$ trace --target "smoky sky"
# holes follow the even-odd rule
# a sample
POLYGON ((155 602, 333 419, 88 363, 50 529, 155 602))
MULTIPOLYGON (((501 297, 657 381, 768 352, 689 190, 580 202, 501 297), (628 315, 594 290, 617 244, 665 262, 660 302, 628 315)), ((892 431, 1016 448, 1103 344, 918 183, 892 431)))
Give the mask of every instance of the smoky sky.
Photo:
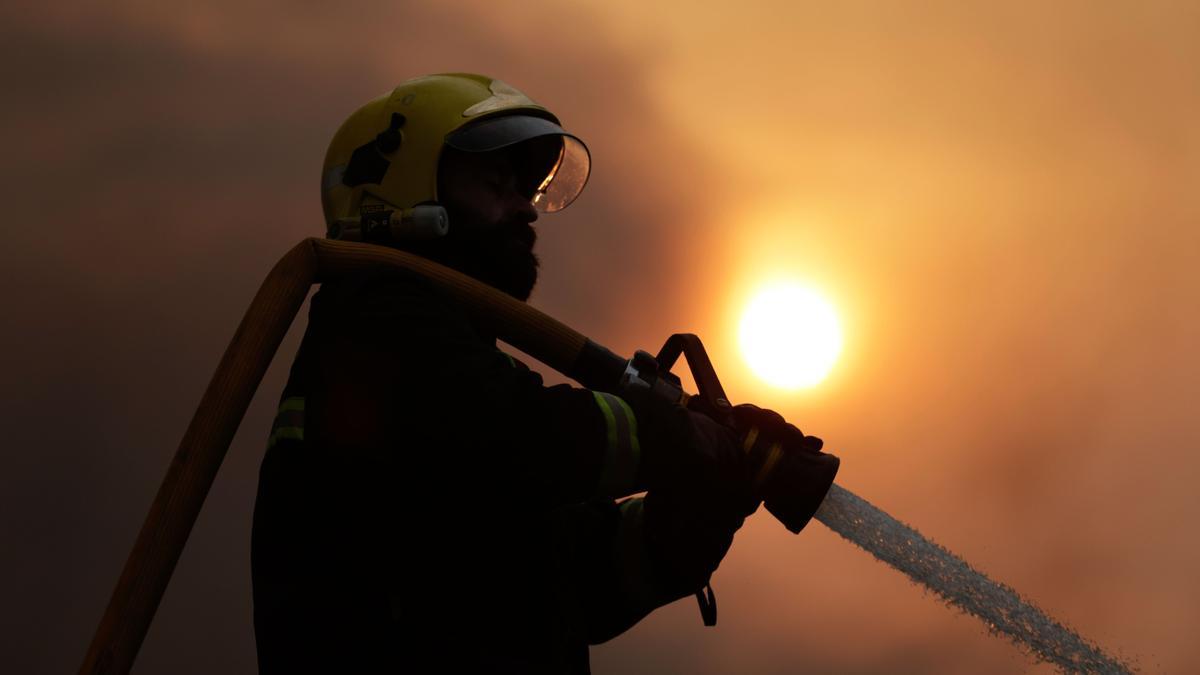
MULTIPOLYGON (((807 4, 739 3, 689 11, 672 3, 499 6, 481 3, 150 3, 131 1, 3 9, 3 193, 9 237, 0 253, 4 315, 3 472, 3 663, 13 673, 63 672, 77 667, 168 462, 242 313, 273 262, 301 238, 322 233, 317 176, 328 139, 348 112, 407 78, 431 72, 479 71, 509 81, 552 110, 592 148, 593 176, 574 206, 537 222, 543 275, 531 302, 616 351, 654 350, 673 331, 704 335, 733 395, 778 408, 843 457, 841 482, 1015 588, 1082 633, 1151 671, 1188 672, 1200 664, 1192 633, 1200 617, 1200 548, 1189 534, 1200 511, 1197 400, 1200 287, 1200 138, 1196 12, 1170 4, 989 8, 982 5, 849 3, 835 10, 807 4), (747 377, 730 334, 737 304, 762 273, 782 271, 821 281, 844 315, 847 348, 828 386, 796 396, 768 390, 747 377)), ((592 654, 595 672, 711 673, 1050 672, 815 523, 795 538, 762 512, 749 520, 715 578, 721 624, 705 629, 690 598, 663 609, 592 654)), ((271 415, 304 322, 302 311, 241 425, 141 651, 136 673, 248 672, 254 669, 249 572, 249 529, 258 467, 271 415)))

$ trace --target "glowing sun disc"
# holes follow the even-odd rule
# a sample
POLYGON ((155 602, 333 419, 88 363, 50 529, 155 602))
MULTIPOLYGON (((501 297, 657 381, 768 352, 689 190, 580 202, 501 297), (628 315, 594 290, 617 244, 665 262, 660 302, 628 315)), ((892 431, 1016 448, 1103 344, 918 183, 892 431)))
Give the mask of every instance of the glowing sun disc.
POLYGON ((814 386, 823 380, 831 370, 842 348, 842 335, 836 314, 831 304, 811 289, 792 284, 777 284, 759 291, 745 309, 740 323, 739 338, 743 356, 754 373, 768 383, 781 388, 792 389, 814 386))

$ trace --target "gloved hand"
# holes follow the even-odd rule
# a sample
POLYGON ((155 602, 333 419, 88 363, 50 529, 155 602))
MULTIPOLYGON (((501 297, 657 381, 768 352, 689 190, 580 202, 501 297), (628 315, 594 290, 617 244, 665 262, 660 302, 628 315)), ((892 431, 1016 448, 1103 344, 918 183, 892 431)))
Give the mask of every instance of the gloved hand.
POLYGON ((647 389, 628 387, 618 392, 635 413, 641 454, 636 486, 638 490, 680 491, 715 490, 718 497, 749 496, 746 490, 749 466, 744 452, 740 448, 740 437, 736 430, 717 423, 709 417, 657 396, 647 389))
POLYGON ((736 428, 742 439, 742 448, 748 459, 751 490, 756 497, 765 500, 767 509, 793 533, 800 532, 816 511, 831 486, 840 464, 836 456, 821 452, 824 443, 819 437, 805 435, 776 412, 749 404, 735 406, 733 413, 736 428))
POLYGON ((655 396, 648 391, 631 389, 620 393, 636 414, 642 457, 639 486, 648 491, 645 500, 645 524, 649 553, 660 571, 659 584, 673 596, 681 597, 703 587, 730 547, 734 534, 760 503, 750 489, 750 463, 740 447, 740 439, 735 430, 720 424, 706 416, 655 396))

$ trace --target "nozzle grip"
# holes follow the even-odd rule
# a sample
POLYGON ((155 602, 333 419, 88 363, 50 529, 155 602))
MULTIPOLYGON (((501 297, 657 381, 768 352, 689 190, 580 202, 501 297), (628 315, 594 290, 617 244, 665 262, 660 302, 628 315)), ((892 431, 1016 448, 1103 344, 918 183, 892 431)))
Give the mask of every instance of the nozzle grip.
POLYGON ((798 534, 812 518, 828 493, 840 466, 840 460, 837 456, 825 453, 811 453, 801 450, 785 449, 784 454, 765 481, 763 493, 765 508, 793 534, 798 534))

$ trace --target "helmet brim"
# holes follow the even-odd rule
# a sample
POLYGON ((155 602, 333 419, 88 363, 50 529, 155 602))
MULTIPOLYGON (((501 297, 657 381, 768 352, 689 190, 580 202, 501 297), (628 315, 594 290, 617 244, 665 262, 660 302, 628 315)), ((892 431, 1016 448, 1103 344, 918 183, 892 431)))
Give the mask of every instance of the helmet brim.
POLYGON ((590 152, 584 142, 549 119, 526 114, 511 114, 486 118, 469 124, 449 134, 445 140, 445 145, 460 151, 478 153, 497 151, 538 138, 557 137, 562 140, 544 178, 537 177, 538 189, 533 202, 539 211, 552 212, 564 209, 582 192, 590 174, 590 152))
POLYGON ((511 114, 486 118, 466 125, 448 135, 445 140, 446 145, 462 151, 471 152, 487 152, 504 148, 530 139, 547 136, 563 136, 573 138, 582 144, 582 140, 566 131, 556 123, 548 119, 531 115, 511 114))

